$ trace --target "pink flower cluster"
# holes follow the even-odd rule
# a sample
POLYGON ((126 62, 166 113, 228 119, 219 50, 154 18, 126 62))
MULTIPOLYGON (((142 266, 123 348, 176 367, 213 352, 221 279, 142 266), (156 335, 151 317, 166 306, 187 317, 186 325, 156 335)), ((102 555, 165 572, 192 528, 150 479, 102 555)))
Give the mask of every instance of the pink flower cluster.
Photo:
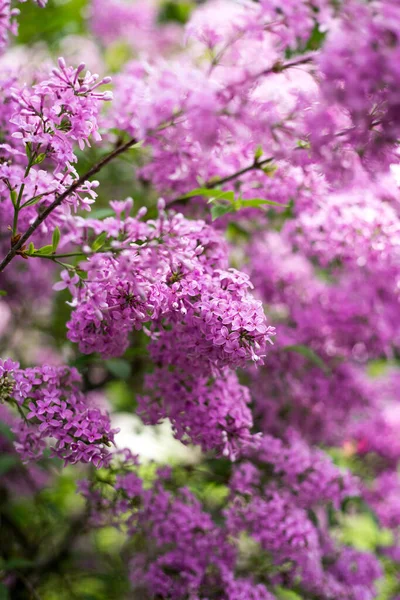
POLYGON ((56 164, 56 172, 64 169, 77 160, 74 151, 74 143, 78 144, 82 151, 89 142, 90 135, 97 141, 101 140, 98 130, 98 117, 101 101, 112 100, 112 92, 99 92, 98 87, 110 83, 111 77, 100 78, 85 71, 85 64, 81 63, 77 68, 68 67, 61 57, 58 62, 59 68, 53 71, 50 79, 42 81, 32 87, 24 87, 13 91, 12 98, 16 103, 15 114, 11 120, 17 131, 11 137, 21 140, 27 149, 29 159, 34 155, 36 163, 45 158, 51 158, 56 164))
POLYGON ((33 462, 24 465, 16 450, 13 442, 14 436, 12 430, 15 426, 17 428, 18 419, 6 405, 0 403, 0 421, 2 426, 2 430, 0 434, 0 453, 5 461, 10 460, 11 467, 2 474, 2 486, 10 496, 30 496, 48 484, 49 480, 49 476, 45 469, 38 464, 33 462))
POLYGON ((374 582, 381 574, 379 563, 371 554, 341 545, 330 536, 325 522, 332 498, 338 510, 343 501, 356 493, 354 483, 319 451, 312 451, 298 438, 284 444, 278 439, 268 436, 259 448, 249 452, 246 459, 233 468, 227 505, 213 507, 214 520, 203 504, 186 488, 179 487, 170 469, 159 469, 151 487, 144 486, 139 476, 137 459, 126 452, 116 456, 106 481, 101 477, 81 482, 80 487, 88 502, 91 523, 101 527, 111 523, 119 527, 122 523, 128 528, 132 551, 129 568, 133 589, 138 593, 148 593, 178 600, 190 593, 201 600, 211 597, 229 600, 242 598, 241 593, 258 600, 273 600, 274 586, 296 584, 298 591, 330 600, 334 598, 357 600, 374 598, 374 582), (256 562, 262 570, 262 584, 240 574, 256 562), (247 548, 244 556, 239 552, 243 542, 247 548))

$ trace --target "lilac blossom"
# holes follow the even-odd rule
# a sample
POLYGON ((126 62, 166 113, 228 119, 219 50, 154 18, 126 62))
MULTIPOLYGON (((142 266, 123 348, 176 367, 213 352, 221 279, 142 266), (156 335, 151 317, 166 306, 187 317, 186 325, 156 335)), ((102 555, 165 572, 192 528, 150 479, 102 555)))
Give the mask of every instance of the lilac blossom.
POLYGON ((20 369, 18 364, 8 359, 0 362, 0 391, 2 402, 9 402, 17 407, 23 419, 16 423, 14 430, 16 436, 15 447, 25 461, 36 459, 41 456, 45 448, 47 439, 54 440, 53 453, 66 463, 91 462, 98 467, 106 464, 110 456, 109 448, 113 442, 114 433, 107 415, 103 414, 95 407, 88 404, 78 386, 81 379, 76 370, 63 367, 46 366, 24 369, 20 369))

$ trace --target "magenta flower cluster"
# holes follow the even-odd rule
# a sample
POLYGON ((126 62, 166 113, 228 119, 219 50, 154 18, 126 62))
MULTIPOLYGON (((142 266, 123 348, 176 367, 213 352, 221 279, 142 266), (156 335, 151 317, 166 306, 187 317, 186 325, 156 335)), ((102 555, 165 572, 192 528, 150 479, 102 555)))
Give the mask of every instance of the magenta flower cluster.
POLYGON ((39 458, 47 447, 46 440, 51 440, 53 453, 67 463, 74 464, 78 462, 92 463, 99 468, 107 463, 111 455, 110 450, 116 431, 112 429, 107 415, 101 413, 98 408, 90 406, 79 388, 80 378, 76 370, 63 367, 45 366, 41 368, 20 369, 18 364, 9 359, 0 362, 0 394, 2 402, 14 402, 23 416, 14 429, 16 436, 15 447, 25 461, 39 458))

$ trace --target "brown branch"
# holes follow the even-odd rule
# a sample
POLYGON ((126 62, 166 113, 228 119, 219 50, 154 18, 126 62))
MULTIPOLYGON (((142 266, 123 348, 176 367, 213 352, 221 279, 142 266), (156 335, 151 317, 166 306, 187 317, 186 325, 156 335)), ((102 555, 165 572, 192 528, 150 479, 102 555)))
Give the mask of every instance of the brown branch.
POLYGON ((286 62, 282 62, 278 61, 272 67, 261 72, 258 76, 262 75, 266 75, 274 73, 280 73, 288 69, 313 62, 315 57, 315 53, 311 53, 306 55, 301 55, 291 60, 286 62))
MULTIPOLYGON (((229 182, 236 179, 241 176, 253 170, 262 169, 263 166, 273 161, 273 157, 269 157, 260 161, 256 160, 251 164, 223 178, 213 181, 208 182, 202 187, 209 189, 213 189, 218 186, 229 182)), ((176 204, 185 204, 192 198, 185 196, 178 197, 167 203, 168 208, 176 204)))
POLYGON ((83 175, 77 179, 74 183, 61 194, 49 205, 43 211, 11 247, 6 256, 0 264, 0 271, 1 273, 26 243, 31 236, 52 212, 61 205, 64 200, 86 182, 90 178, 101 170, 105 165, 137 143, 137 139, 132 139, 117 148, 96 164, 83 175))

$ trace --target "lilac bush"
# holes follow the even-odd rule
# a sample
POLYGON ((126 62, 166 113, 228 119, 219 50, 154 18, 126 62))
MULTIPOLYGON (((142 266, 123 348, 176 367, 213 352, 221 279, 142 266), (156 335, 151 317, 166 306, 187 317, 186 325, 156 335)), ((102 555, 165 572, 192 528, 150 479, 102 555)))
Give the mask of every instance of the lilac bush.
POLYGON ((0 597, 17 599, 130 598, 177 600, 390 600, 400 596, 400 423, 398 403, 400 342, 400 214, 399 169, 400 9, 396 0, 209 0, 205 2, 71 0, 63 4, 0 2, 0 458, 0 597), (146 460, 146 431, 153 443, 166 426, 179 451, 171 457, 167 437, 157 441, 162 450, 154 462, 146 460), (29 34, 30 17, 44 37, 40 45, 29 34), (123 428, 127 420, 141 428, 142 438, 123 428), (40 29, 47 13, 56 31, 40 29))

